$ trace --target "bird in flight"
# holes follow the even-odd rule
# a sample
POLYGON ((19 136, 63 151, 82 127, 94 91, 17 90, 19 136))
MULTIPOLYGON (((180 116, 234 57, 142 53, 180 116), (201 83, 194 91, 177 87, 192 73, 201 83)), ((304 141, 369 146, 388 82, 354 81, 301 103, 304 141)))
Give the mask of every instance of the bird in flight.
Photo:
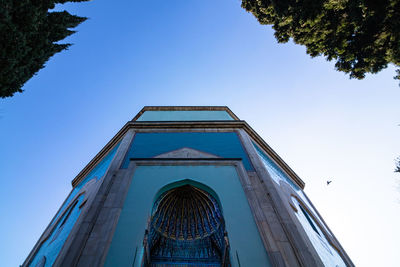
POLYGON ((328 185, 333 181, 327 181, 327 185, 328 185))

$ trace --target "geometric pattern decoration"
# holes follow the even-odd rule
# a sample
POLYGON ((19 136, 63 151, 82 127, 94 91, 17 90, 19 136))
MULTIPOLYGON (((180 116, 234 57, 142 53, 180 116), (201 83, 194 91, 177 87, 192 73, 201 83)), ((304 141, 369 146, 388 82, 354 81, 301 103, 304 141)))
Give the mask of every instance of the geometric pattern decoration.
POLYGON ((229 266, 228 262, 224 261, 224 258, 229 258, 227 254, 228 245, 226 236, 224 235, 225 229, 224 222, 220 208, 215 198, 208 193, 196 187, 189 185, 185 185, 180 187, 174 188, 162 194, 155 202, 152 215, 149 226, 148 246, 150 254, 150 258, 151 266, 229 266))

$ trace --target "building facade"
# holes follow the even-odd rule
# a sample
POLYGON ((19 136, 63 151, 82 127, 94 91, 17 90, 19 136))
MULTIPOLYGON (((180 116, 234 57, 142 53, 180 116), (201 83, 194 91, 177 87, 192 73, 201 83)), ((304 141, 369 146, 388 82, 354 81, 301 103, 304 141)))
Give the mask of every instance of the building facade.
POLYGON ((56 214, 25 261, 22 266, 231 266, 240 267, 275 266, 354 266, 350 259, 304 192, 304 183, 290 168, 246 122, 241 120, 226 107, 145 107, 115 135, 112 139, 78 175, 72 182, 73 189, 56 214))

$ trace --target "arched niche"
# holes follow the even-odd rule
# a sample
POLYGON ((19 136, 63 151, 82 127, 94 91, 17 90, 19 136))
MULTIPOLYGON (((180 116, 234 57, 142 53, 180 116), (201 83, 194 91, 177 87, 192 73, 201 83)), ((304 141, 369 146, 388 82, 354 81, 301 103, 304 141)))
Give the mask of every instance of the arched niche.
MULTIPOLYGON (((156 201, 160 196, 161 195, 167 191, 171 190, 171 189, 185 185, 191 185, 202 190, 207 192, 207 193, 212 195, 212 196, 217 202, 222 212, 222 206, 220 200, 217 193, 210 187, 202 183, 195 181, 191 179, 184 179, 174 182, 173 182, 162 187, 156 194, 153 199, 153 203, 157 202, 156 201)), ((153 207, 154 209, 154 204, 153 207)))
POLYGON ((212 189, 205 185, 191 180, 182 180, 163 187, 156 195, 153 202, 153 206, 146 233, 144 242, 145 248, 144 266, 230 266, 229 259, 229 244, 225 228, 225 223, 220 203, 216 194, 212 189))

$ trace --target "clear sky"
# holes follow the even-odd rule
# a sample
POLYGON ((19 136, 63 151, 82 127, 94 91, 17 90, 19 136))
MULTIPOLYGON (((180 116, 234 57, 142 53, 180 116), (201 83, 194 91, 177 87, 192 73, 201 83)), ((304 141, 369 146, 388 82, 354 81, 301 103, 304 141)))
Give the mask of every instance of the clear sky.
POLYGON ((121 0, 117 1, 95 0, 87 3, 70 4, 65 7, 73 13, 91 18, 77 28, 78 32, 67 40, 75 44, 68 50, 54 56, 40 72, 24 86, 25 92, 12 98, 0 100, 0 230, 0 266, 16 266, 22 263, 71 189, 71 181, 79 172, 117 132, 121 127, 146 105, 227 105, 240 118, 248 122, 306 183, 305 191, 357 266, 398 266, 400 246, 400 188, 397 188, 400 175, 393 172, 395 158, 400 155, 400 111, 399 107, 400 91, 393 67, 361 81, 349 79, 346 75, 336 72, 333 65, 322 58, 312 59, 305 53, 305 48, 291 43, 277 45, 270 27, 259 25, 255 18, 241 8, 239 0, 145 1, 121 0), (334 181, 329 185, 325 185, 328 179, 334 181))

